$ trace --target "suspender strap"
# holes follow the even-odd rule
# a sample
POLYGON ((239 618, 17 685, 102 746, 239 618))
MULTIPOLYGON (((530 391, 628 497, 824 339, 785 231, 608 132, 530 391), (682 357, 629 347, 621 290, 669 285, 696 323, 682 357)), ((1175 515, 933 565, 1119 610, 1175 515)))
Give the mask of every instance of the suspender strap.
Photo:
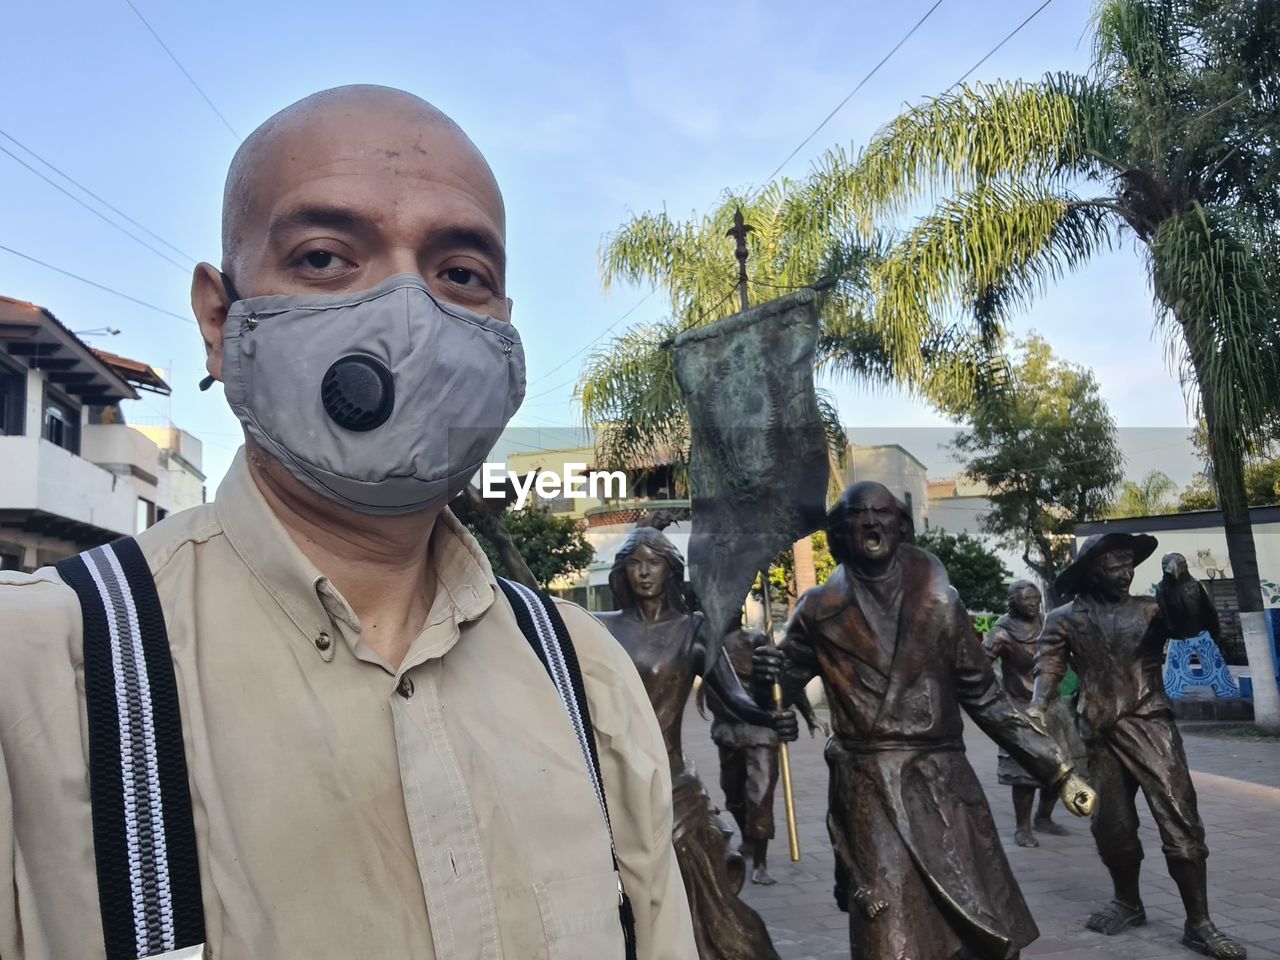
MULTIPOLYGON (((556 687, 579 744, 609 836, 614 871, 618 871, 618 863, 588 703, 576 654, 570 635, 553 601, 546 595, 514 581, 498 578, 498 582, 513 610, 519 627, 556 687)), ((635 921, 631 903, 623 887, 619 873, 619 915, 625 941, 627 960, 637 960, 635 921)))
POLYGON ((134 539, 124 539, 57 563, 61 578, 77 592, 82 610, 93 832, 99 895, 107 960, 165 957, 174 960, 202 957, 205 938, 199 870, 177 690, 162 609, 144 556, 134 539))

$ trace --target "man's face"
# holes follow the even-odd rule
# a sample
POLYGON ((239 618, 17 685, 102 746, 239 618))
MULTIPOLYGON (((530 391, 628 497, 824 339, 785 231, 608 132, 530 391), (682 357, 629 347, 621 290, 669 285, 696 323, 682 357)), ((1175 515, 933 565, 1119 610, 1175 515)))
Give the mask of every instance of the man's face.
POLYGON ((627 559, 625 569, 629 586, 636 597, 640 599, 651 599, 662 596, 669 573, 667 563, 647 545, 639 545, 627 559))
POLYGON ((894 556, 901 541, 901 519, 896 505, 891 494, 883 490, 873 490, 860 496, 852 502, 848 515, 851 550, 855 562, 875 566, 885 563, 894 556))
POLYGON ((1033 619, 1040 614, 1041 606, 1041 595, 1039 590, 1034 587, 1028 586, 1022 588, 1015 592, 1011 600, 1011 605, 1016 615, 1024 619, 1033 619))
POLYGON ((1093 575, 1094 582, 1098 590, 1106 599, 1119 600, 1127 596, 1134 577, 1134 562, 1132 554, 1126 551, 1110 551, 1101 558, 1095 568, 1093 575))
MULTIPOLYGON (((398 273, 419 273, 439 300, 503 320, 511 319, 505 284, 505 217, 502 200, 487 166, 474 147, 449 124, 425 116, 411 107, 393 100, 331 104, 280 125, 250 154, 233 256, 225 265, 241 298, 273 294, 336 294, 367 289, 398 273)), ((210 354, 209 372, 221 375, 221 327, 226 305, 217 274, 205 265, 197 274, 192 296, 210 354)))

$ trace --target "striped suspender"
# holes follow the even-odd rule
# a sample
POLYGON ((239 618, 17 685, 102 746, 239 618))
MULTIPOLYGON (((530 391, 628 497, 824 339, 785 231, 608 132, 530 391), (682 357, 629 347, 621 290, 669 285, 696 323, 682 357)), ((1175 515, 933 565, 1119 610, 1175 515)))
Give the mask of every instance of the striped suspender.
MULTIPOLYGON (((553 681, 577 738, 609 835, 614 871, 619 870, 588 703, 575 650, 567 629, 553 601, 548 597, 514 581, 498 578, 498 582, 509 601, 521 631, 553 681)), ((634 912, 618 875, 619 914, 624 936, 627 960, 636 960, 637 954, 634 912)))
POLYGON ((85 676, 89 740, 89 768, 95 860, 107 960, 161 957, 171 960, 203 958, 205 937, 198 862, 177 691, 163 615, 147 563, 134 539, 124 539, 67 559, 56 565, 61 577, 78 595, 83 615, 85 676))

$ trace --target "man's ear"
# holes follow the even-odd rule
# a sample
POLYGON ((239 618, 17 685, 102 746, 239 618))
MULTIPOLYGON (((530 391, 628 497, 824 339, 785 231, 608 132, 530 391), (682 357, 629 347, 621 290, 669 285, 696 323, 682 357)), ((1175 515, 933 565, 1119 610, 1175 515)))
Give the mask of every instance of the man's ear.
POLYGON ((192 282, 191 297, 192 308, 198 323, 206 352, 206 367, 209 375, 216 380, 221 380, 223 336, 230 301, 219 270, 207 262, 200 262, 195 269, 192 282))

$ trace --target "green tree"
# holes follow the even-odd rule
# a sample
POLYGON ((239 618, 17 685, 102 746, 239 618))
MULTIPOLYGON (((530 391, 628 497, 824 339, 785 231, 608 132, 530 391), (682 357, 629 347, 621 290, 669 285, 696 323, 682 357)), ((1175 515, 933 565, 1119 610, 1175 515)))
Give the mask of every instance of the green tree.
POLYGON ((1139 482, 1129 481, 1125 482, 1115 503, 1110 512, 1111 516, 1117 518, 1157 516, 1176 512, 1179 508, 1177 484, 1166 474, 1158 470, 1151 470, 1139 482))
POLYGON ((1000 558, 986 547, 982 541, 963 532, 954 535, 944 530, 936 529, 919 534, 916 539, 916 545, 937 557, 946 569, 950 580, 971 613, 1004 611, 1007 598, 1007 587, 1012 575, 1000 558))
POLYGON ((1075 523, 1104 515, 1120 478, 1123 458, 1117 443, 1115 426, 1091 372, 1056 358, 1045 341, 1033 335, 1017 343, 1020 352, 1006 387, 972 406, 969 429, 959 434, 953 444, 965 474, 986 484, 992 509, 982 517, 982 526, 1008 548, 1020 550, 1024 561, 1048 585, 1069 560, 1075 523))
POLYGON ((968 85, 909 109, 882 129, 861 156, 831 151, 817 178, 825 182, 826 210, 817 222, 832 231, 881 228, 885 217, 943 197, 886 255, 875 297, 878 327, 896 330, 895 348, 908 349, 912 330, 929 331, 933 319, 960 306, 996 324, 1059 276, 1127 234, 1138 240, 1156 302, 1159 326, 1206 423, 1214 482, 1222 511, 1254 686, 1259 725, 1280 731, 1280 701, 1264 614, 1244 479, 1244 461, 1273 419, 1280 382, 1280 324, 1277 320, 1280 262, 1280 6, 1271 0, 1103 0, 1096 7, 1093 69, 1086 75, 1056 74, 1037 81, 968 85))
MULTIPOLYGON (((586 568, 594 558, 594 550, 577 520, 569 516, 553 514, 548 508, 528 505, 519 510, 507 509, 501 516, 502 525, 539 586, 545 589, 559 578, 577 573, 586 568)), ((515 573, 506 569, 501 553, 485 534, 471 527, 494 569, 516 579, 515 573)))
MULTIPOLYGON (((770 587, 770 597, 784 601, 789 612, 798 598, 795 570, 794 548, 789 548, 778 555, 769 569, 770 587)), ((811 540, 816 581, 819 585, 825 582, 834 571, 836 563, 830 552, 826 530, 818 530, 811 535, 811 540)), ((759 577, 751 591, 756 598, 760 598, 759 577)))

